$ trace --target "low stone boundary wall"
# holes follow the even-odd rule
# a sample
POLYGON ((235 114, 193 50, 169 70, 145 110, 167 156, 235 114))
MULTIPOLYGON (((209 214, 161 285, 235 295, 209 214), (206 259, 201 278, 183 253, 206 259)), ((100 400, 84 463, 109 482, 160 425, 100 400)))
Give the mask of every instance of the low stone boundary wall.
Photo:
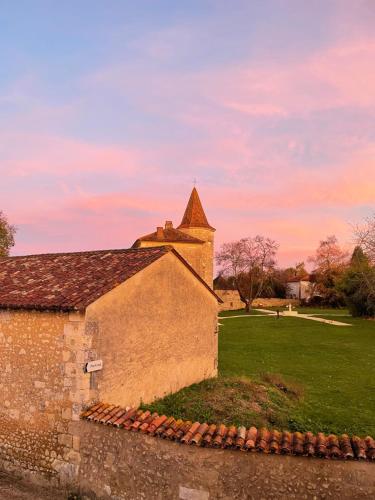
POLYGON ((375 497, 375 464, 353 461, 349 462, 263 454, 224 450, 216 450, 184 445, 103 425, 82 421, 77 423, 81 437, 80 462, 78 480, 80 493, 90 498, 103 499, 204 500, 222 499, 223 500, 312 498, 361 499, 375 497))
POLYGON ((295 306, 299 305, 299 300, 295 299, 291 299, 271 298, 257 298, 259 299, 255 299, 253 303, 253 307, 265 307, 263 308, 271 307, 285 307, 289 304, 291 304, 295 306))
MULTIPOLYGON (((223 303, 219 305, 219 311, 233 310, 237 310, 244 309, 245 305, 241 300, 239 294, 236 290, 215 290, 215 293, 222 299, 223 303)), ((253 307, 284 307, 291 303, 294 307, 295 306, 299 305, 299 300, 295 299, 266 298, 259 298, 254 300, 253 307)))

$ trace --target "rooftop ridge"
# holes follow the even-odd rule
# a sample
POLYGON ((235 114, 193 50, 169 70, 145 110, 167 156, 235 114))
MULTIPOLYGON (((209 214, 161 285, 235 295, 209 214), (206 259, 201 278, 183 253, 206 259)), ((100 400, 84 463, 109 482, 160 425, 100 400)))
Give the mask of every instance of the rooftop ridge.
POLYGON ((145 410, 129 407, 124 408, 104 403, 96 403, 81 414, 81 419, 115 427, 135 432, 139 432, 184 444, 212 448, 233 449, 248 452, 260 452, 274 454, 302 456, 335 459, 349 460, 353 459, 360 460, 375 461, 375 441, 370 435, 363 439, 357 436, 331 434, 327 436, 323 433, 314 434, 310 432, 291 432, 252 427, 248 429, 243 426, 227 426, 223 424, 212 424, 187 421, 153 413, 149 410, 145 410))

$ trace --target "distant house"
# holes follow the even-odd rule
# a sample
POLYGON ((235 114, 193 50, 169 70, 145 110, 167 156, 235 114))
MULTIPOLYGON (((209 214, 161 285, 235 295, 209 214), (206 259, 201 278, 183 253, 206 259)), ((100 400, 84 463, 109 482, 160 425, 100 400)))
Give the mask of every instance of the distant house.
POLYGON ((219 299, 210 287, 171 246, 25 256, 0 258, 0 383, 2 404, 0 410, 0 457, 10 463, 20 463, 42 472, 53 472, 66 465, 77 463, 77 439, 69 423, 78 419, 82 408, 94 401, 137 406, 141 401, 147 402, 217 374, 217 311, 219 299))
POLYGON ((309 301, 312 296, 313 289, 312 288, 312 282, 310 277, 311 276, 307 275, 302 277, 297 277, 289 279, 287 285, 286 297, 291 299, 295 299, 309 301))

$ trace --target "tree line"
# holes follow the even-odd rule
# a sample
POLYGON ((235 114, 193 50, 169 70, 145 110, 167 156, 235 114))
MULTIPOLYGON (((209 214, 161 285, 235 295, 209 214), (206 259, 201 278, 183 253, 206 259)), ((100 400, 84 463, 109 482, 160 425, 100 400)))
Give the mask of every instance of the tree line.
POLYGON ((346 305, 354 316, 375 317, 375 213, 361 223, 353 228, 354 249, 351 255, 340 246, 336 237, 332 235, 320 242, 313 256, 309 257, 308 261, 313 267, 313 272, 307 273, 304 262, 297 263, 294 267, 283 269, 276 265, 276 257, 279 244, 272 239, 259 235, 223 244, 215 257, 220 270, 214 284, 216 289, 232 289, 237 290, 246 310, 250 310, 254 300, 261 297, 285 297, 290 279, 308 279, 310 283, 310 296, 309 304, 333 307, 342 307, 346 305))

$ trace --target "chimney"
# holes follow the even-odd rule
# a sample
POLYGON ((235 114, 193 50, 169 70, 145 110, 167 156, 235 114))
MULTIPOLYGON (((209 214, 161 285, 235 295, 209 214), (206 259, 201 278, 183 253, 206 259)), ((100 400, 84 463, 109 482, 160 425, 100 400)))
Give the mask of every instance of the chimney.
POLYGON ((168 221, 168 219, 165 223, 165 229, 171 229, 173 228, 173 224, 172 221, 168 221))
POLYGON ((163 240, 164 236, 164 234, 163 227, 157 227, 157 239, 159 240, 163 240))

